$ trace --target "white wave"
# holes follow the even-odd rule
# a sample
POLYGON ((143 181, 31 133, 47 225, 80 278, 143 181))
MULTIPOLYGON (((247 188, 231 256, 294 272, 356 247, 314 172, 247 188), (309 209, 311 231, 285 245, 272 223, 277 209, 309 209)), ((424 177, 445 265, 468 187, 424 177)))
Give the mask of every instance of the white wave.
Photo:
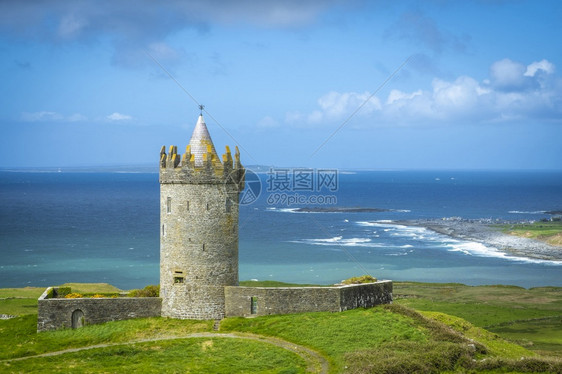
POLYGON ((361 246, 366 243, 370 243, 372 239, 366 238, 353 238, 345 239, 341 236, 337 236, 332 238, 320 239, 304 239, 292 241, 291 242, 308 244, 317 245, 329 245, 333 246, 334 244, 340 246, 361 246))
POLYGON ((499 258, 511 261, 519 262, 556 265, 562 265, 562 261, 536 259, 525 257, 511 255, 492 246, 488 246, 481 243, 476 242, 464 241, 452 239, 449 239, 444 242, 444 246, 451 252, 460 252, 467 255, 483 257, 490 257, 499 258))
POLYGON ((393 237, 400 238, 410 238, 416 240, 422 240, 431 239, 435 234, 431 231, 423 227, 412 226, 408 226, 396 224, 389 224, 393 221, 384 221, 381 220, 372 222, 366 221, 361 221, 355 222, 361 226, 376 227, 380 227, 384 232, 393 237))
POLYGON ((293 240, 288 242, 294 243, 314 245, 327 246, 338 247, 336 246, 355 247, 377 248, 386 249, 399 248, 404 249, 413 248, 413 245, 408 244, 404 245, 393 245, 385 243, 378 242, 374 242, 369 238, 351 238, 345 239, 341 236, 337 236, 332 238, 312 239, 307 239, 293 240))
POLYGON ((547 212, 543 210, 539 211, 524 211, 513 210, 508 212, 508 213, 513 214, 544 214, 547 212))
POLYGON ((394 212, 398 212, 407 213, 411 212, 411 210, 405 209, 400 209, 396 210, 393 210, 394 212))
POLYGON ((374 227, 407 227, 402 225, 390 224, 394 221, 390 220, 377 220, 375 221, 360 221, 354 222, 357 224, 361 226, 374 227))
POLYGON ((267 207, 266 210, 268 211, 275 212, 294 213, 309 213, 307 212, 299 212, 298 209, 300 208, 281 208, 271 207, 267 207))

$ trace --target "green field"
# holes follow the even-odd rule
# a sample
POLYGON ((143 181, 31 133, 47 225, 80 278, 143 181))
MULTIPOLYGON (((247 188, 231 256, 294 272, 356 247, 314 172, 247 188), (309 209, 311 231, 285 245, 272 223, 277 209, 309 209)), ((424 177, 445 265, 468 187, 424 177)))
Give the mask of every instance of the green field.
MULTIPOLYGON (((562 288, 545 287, 527 290, 519 287, 497 286, 472 287, 458 284, 432 284, 397 282, 394 289, 395 301, 393 305, 335 313, 311 313, 250 318, 229 318, 222 321, 218 331, 213 330, 213 321, 197 321, 150 318, 113 322, 78 329, 36 333, 36 308, 20 306, 20 317, 0 321, 0 372, 82 372, 87 373, 129 371, 141 372, 224 373, 294 373, 321 372, 322 365, 301 352, 291 351, 290 347, 305 347, 324 359, 330 373, 438 373, 562 372, 561 342, 562 288), (88 349, 45 357, 31 357, 43 354, 81 348, 88 349)), ((0 290, 0 314, 12 314, 14 300, 33 300, 43 289, 0 290)), ((108 292, 107 285, 96 289, 95 285, 82 286, 78 284, 71 286, 83 292, 108 292)))
POLYGON ((474 287, 457 284, 442 284, 399 282, 394 282, 394 289, 395 302, 421 311, 436 311, 460 317, 475 325, 496 333, 505 338, 516 342, 532 350, 539 351, 543 350, 548 354, 562 356, 562 288, 552 287, 544 287, 528 289, 512 286, 482 286, 474 287))
POLYGON ((541 240, 553 245, 562 246, 562 220, 556 220, 554 221, 540 221, 532 223, 519 224, 501 225, 496 226, 506 233, 513 235, 541 240))

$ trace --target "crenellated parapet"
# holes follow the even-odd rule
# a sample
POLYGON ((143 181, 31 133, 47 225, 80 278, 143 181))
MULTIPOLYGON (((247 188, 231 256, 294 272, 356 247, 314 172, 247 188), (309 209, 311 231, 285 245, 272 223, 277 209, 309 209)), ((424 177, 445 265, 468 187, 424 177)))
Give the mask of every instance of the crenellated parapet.
POLYGON ((195 157, 191 149, 191 145, 187 145, 185 153, 179 155, 177 151, 177 146, 172 145, 166 154, 166 147, 162 146, 160 154, 160 183, 165 184, 233 184, 237 185, 238 191, 242 191, 245 185, 244 180, 245 170, 240 161, 240 153, 238 147, 235 147, 235 153, 233 159, 229 146, 227 146, 221 162, 211 145, 207 145, 207 152, 201 154, 201 162, 197 163, 195 157))

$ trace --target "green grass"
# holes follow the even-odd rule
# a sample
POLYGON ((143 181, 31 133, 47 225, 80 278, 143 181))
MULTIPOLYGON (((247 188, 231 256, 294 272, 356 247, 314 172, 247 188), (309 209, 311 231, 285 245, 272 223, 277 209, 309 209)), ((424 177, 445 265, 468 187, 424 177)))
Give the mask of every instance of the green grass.
MULTIPOLYGON (((276 336, 286 340, 310 347, 323 353, 330 358, 333 372, 339 372, 347 367, 346 372, 373 372, 375 363, 377 367, 386 367, 392 372, 403 363, 405 358, 397 359, 401 352, 410 357, 415 352, 426 352, 425 348, 431 346, 435 348, 432 354, 440 357, 440 364, 429 363, 428 367, 435 369, 443 364, 448 368, 455 368, 459 357, 469 357, 472 353, 467 344, 468 340, 439 323, 430 321, 414 311, 397 306, 390 306, 366 309, 359 309, 338 313, 309 313, 303 314, 260 317, 250 319, 238 318, 228 318, 221 323, 221 331, 241 331, 270 336, 276 336), (377 353, 382 350, 388 353, 383 358, 377 353)), ((415 359, 422 362, 421 355, 415 359)))
POLYGON ((544 222, 540 221, 529 224, 498 225, 496 227, 506 233, 518 236, 542 240, 554 245, 562 245, 562 221, 554 221, 544 222))
POLYGON ((34 314, 7 320, 0 320, 0 359, 13 358, 41 354, 42 353, 105 343, 117 343, 154 337, 183 335, 195 332, 212 331, 213 321, 180 320, 161 318, 153 318, 135 319, 88 326, 75 330, 70 329, 37 333, 36 330, 37 318, 34 314))
POLYGON ((72 292, 76 293, 87 294, 97 294, 95 293, 105 294, 103 293, 110 294, 120 293, 124 291, 109 284, 105 283, 66 283, 56 287, 71 287, 72 292))
POLYGON ((23 288, 0 288, 0 299, 7 298, 12 298, 16 297, 21 298, 35 298, 35 299, 39 298, 44 291, 45 291, 46 287, 27 287, 23 288))
POLYGON ((488 327, 488 330, 518 343, 530 349, 546 354, 555 355, 562 358, 562 316, 554 317, 503 324, 496 326, 488 327))
POLYGON ((540 221, 532 223, 517 224, 505 225, 497 225, 502 229, 507 232, 516 232, 523 233, 530 232, 534 237, 542 235, 553 235, 562 232, 562 221, 550 221, 546 222, 540 221))
POLYGON ((110 347, 65 354, 61 356, 38 358, 4 364, 4 369, 13 372, 38 373, 42 372, 59 373, 66 373, 70 371, 78 373, 123 372, 125 367, 127 372, 160 373, 280 373, 305 373, 306 364, 303 359, 291 352, 269 344, 241 339, 194 338, 186 339, 133 344, 135 345, 110 347))
POLYGON ((5 314, 13 316, 18 316, 32 314, 37 314, 37 299, 21 298, 10 298, 6 299, 0 299, 0 314, 5 314))
MULTIPOLYGON (((508 286, 486 286, 472 287, 459 284, 439 284, 394 282, 394 295, 398 297, 393 305, 335 313, 312 313, 251 318, 227 318, 220 323, 221 332, 243 332, 275 337, 311 348, 325 356, 331 364, 331 373, 425 373, 448 372, 453 373, 562 372, 561 342, 562 288, 548 287, 530 289, 508 286)), ((0 371, 15 372, 110 372, 122 371, 157 372, 165 368, 167 372, 270 372, 303 373, 307 365, 295 354, 264 342, 251 342, 240 339, 194 338, 140 343, 101 348, 56 356, 0 363, 0 371)), ((196 332, 212 332, 213 321, 196 321, 155 318, 138 319, 86 326, 80 329, 36 333, 36 315, 21 313, 21 317, 9 320, 0 320, 0 360, 107 343, 112 344, 159 337, 182 336, 196 332)), ((37 299, 12 299, 0 300, 0 308, 8 309, 8 303, 23 302, 17 308, 25 309, 26 302, 37 299)), ((83 292, 115 291, 111 287, 101 290, 93 286, 70 285, 83 292)), ((0 290, 8 297, 18 297, 16 290, 0 290)), ((26 289, 21 295, 33 296, 40 290, 26 289)), ((288 286, 282 283, 265 282, 266 286, 288 286)))
POLYGON ((338 313, 323 312, 268 316, 252 318, 227 318, 221 322, 221 331, 238 331, 270 336, 276 336, 289 341, 318 349, 332 356, 340 356, 349 351, 368 347, 389 341, 406 340, 427 341, 427 334, 423 328, 419 328, 410 318, 393 313, 383 308, 372 308, 370 309, 359 309, 338 313), (357 335, 361 330, 361 338, 357 335))
MULTIPOLYGON (((31 314, 37 314, 37 300, 48 287, 26 287, 24 288, 4 288, 0 289, 0 314, 5 314, 19 316, 31 314)), ((67 283, 57 287, 71 287, 73 292, 80 293, 85 295, 103 294, 109 296, 116 295, 124 291, 106 283, 67 283)))
POLYGON ((438 312, 422 312, 422 315, 445 324, 468 338, 478 342, 484 346, 488 354, 505 358, 515 358, 515 359, 526 356, 534 356, 534 354, 523 347, 514 343, 511 343, 484 329, 475 326, 461 318, 438 312))
POLYGON ((0 289, 0 314, 14 315, 17 316, 37 313, 37 300, 45 290, 47 288, 37 287, 26 287, 24 288, 6 288, 0 289))
POLYGON ((562 356, 562 322, 562 288, 556 287, 544 287, 528 289, 512 286, 468 286, 460 284, 440 284, 401 282, 394 282, 395 303, 413 308, 417 310, 439 312, 463 318, 478 327, 482 327, 503 337, 520 343, 532 350, 542 351, 551 355, 562 356))

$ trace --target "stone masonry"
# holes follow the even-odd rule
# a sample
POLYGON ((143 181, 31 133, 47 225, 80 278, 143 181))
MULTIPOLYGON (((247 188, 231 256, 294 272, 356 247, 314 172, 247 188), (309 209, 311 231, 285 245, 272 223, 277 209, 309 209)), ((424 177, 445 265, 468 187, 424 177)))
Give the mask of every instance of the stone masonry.
POLYGON ((227 146, 222 162, 219 160, 202 116, 200 116, 186 151, 180 159, 175 146, 171 146, 168 154, 162 148, 160 166, 160 225, 161 246, 160 251, 160 295, 162 299, 162 316, 185 319, 222 319, 225 314, 224 286, 238 286, 238 223, 239 219, 238 200, 240 191, 244 188, 244 170, 240 162, 238 148, 233 159, 227 146))
POLYGON ((53 330, 61 328, 74 328, 81 327, 88 324, 97 324, 111 321, 115 321, 135 318, 154 317, 160 316, 161 312, 161 299, 156 297, 150 297, 134 298, 130 297, 110 298, 75 298, 71 299, 59 298, 50 298, 52 287, 49 287, 38 300, 38 313, 37 332, 44 331, 53 330))
POLYGON ((367 308, 382 304, 392 303, 392 281, 380 281, 375 283, 327 287, 226 287, 225 291, 226 297, 226 317, 240 316, 245 317, 278 314, 288 314, 323 311, 336 312, 359 308, 367 308))

